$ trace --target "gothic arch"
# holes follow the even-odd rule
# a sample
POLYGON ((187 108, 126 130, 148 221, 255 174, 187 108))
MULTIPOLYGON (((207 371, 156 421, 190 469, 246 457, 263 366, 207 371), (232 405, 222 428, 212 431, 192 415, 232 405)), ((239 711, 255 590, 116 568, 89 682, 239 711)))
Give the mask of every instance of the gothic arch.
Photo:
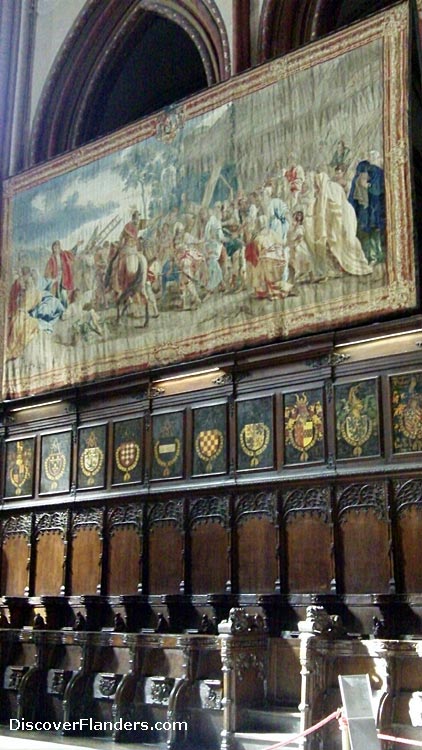
MULTIPOLYGON (((30 164, 34 164, 71 149, 89 140, 84 132, 84 124, 100 100, 116 59, 123 59, 127 45, 134 45, 143 35, 148 33, 154 20, 160 19, 176 26, 191 46, 191 55, 197 57, 197 66, 202 67, 203 83, 194 90, 228 79, 231 73, 228 38, 226 28, 214 0, 108 0, 106 4, 101 0, 88 0, 62 46, 46 82, 37 109, 32 131, 29 159, 30 164)), ((186 65, 187 70, 193 60, 188 59, 186 65)), ((177 98, 182 98, 187 92, 182 92, 177 98)))
POLYGON ((304 44, 312 41, 392 4, 395 0, 338 0, 263 0, 258 32, 258 46, 261 63, 278 55, 286 53, 304 44))

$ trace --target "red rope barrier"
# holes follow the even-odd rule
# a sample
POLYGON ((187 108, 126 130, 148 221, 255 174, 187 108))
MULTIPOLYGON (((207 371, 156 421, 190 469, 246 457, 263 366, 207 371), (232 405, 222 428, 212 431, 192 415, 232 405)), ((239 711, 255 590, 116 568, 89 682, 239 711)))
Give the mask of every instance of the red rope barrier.
MULTIPOLYGON (((326 724, 335 719, 339 721, 342 717, 342 708, 339 708, 323 719, 316 724, 298 734, 291 737, 287 740, 277 743, 267 748, 267 750, 277 750, 290 744, 316 731, 326 724)), ((420 747, 422 748, 422 742, 414 740, 387 735, 382 734, 378 734, 378 739, 390 741, 398 743, 420 747)), ((347 723, 347 719, 343 716, 343 720, 347 723)))
POLYGON ((338 709, 325 718, 321 720, 316 724, 304 731, 282 742, 277 743, 266 749, 269 750, 276 750, 297 741, 299 739, 306 736, 311 733, 316 731, 323 726, 331 721, 335 719, 339 720, 341 713, 341 709, 338 709))
POLYGON ((396 743, 399 743, 413 746, 422 747, 422 742, 420 741, 409 739, 396 737, 382 734, 378 734, 378 738, 382 740, 392 741, 396 743))

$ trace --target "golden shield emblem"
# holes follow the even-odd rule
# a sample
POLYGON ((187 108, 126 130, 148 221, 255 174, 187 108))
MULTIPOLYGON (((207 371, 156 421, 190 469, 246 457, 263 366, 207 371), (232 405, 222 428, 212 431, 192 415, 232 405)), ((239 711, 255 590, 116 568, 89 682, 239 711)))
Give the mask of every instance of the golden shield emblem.
POLYGON ((180 454, 180 442, 179 438, 166 436, 157 440, 154 445, 154 456, 157 464, 163 469, 162 473, 164 477, 170 476, 172 466, 175 464, 180 454))
POLYGON ((94 432, 91 432, 86 442, 86 447, 82 452, 80 458, 80 464, 82 472, 88 479, 88 484, 90 485, 94 484, 94 478, 99 472, 103 464, 104 456, 103 452, 98 444, 97 439, 94 432))
POLYGON ((364 414, 349 414, 344 420, 340 427, 342 436, 347 443, 353 447, 353 456, 360 456, 362 453, 362 448, 363 446, 371 436, 373 428, 372 421, 368 415, 364 414))
POLYGON ((309 457, 309 450, 318 442, 323 438, 323 417, 322 406, 319 400, 309 405, 307 395, 303 392, 302 395, 296 394, 296 403, 285 408, 285 416, 286 444, 290 443, 296 450, 300 452, 300 461, 306 461, 309 457))
POLYGON ((418 394, 412 394, 402 412, 401 417, 401 427, 403 432, 406 437, 412 440, 422 440, 422 397, 418 394))
POLYGON ((260 457, 266 449, 270 440, 270 429, 266 424, 261 422, 262 423, 250 423, 245 425, 240 432, 240 443, 243 451, 250 459, 250 466, 255 468, 259 463, 260 457))
POLYGON ((315 426, 311 419, 309 419, 298 417, 291 431, 291 437, 293 445, 297 450, 304 451, 311 448, 315 443, 316 439, 315 426))
POLYGON ((195 439, 195 449, 198 456, 205 463, 205 471, 208 472, 212 471, 212 466, 214 461, 220 454, 222 450, 224 441, 223 435, 221 431, 217 429, 201 430, 195 439))
POLYGON ((124 482, 130 480, 130 473, 135 469, 138 464, 140 456, 140 448, 138 444, 133 441, 128 441, 119 445, 115 452, 116 464, 120 471, 124 473, 123 478, 124 482))
POLYGON ((24 448, 24 444, 21 440, 16 443, 16 453, 14 462, 10 468, 9 473, 10 480, 15 489, 15 494, 20 495, 22 491, 22 488, 30 476, 30 452, 26 452, 24 448))
POLYGON ((61 448, 59 441, 56 438, 51 446, 50 451, 44 462, 44 466, 45 474, 51 483, 51 489, 53 490, 57 488, 58 482, 64 474, 66 467, 66 457, 61 448))
POLYGON ((374 425, 373 421, 367 410, 374 399, 367 395, 364 399, 359 397, 360 383, 351 387, 348 394, 347 400, 344 404, 343 411, 343 417, 338 417, 338 422, 340 433, 347 444, 353 447, 353 455, 358 457, 362 454, 364 445, 369 439, 373 433, 374 425))

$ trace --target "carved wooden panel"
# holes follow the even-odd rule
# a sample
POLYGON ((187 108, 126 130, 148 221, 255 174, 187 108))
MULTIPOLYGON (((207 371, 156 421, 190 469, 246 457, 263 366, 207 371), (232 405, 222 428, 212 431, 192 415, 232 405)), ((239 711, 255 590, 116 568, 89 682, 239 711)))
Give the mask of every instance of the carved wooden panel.
POLYGON ((401 574, 405 591, 409 593, 422 593, 421 541, 422 537, 422 480, 414 479, 406 481, 398 481, 394 482, 395 505, 400 551, 401 574))
POLYGON ((32 521, 31 517, 28 513, 27 515, 13 516, 8 518, 4 523, 2 531, 2 582, 1 591, 3 595, 12 596, 22 596, 28 592, 31 530, 32 521))
POLYGON ((107 593, 111 595, 125 595, 136 594, 141 580, 142 528, 142 512, 139 505, 127 504, 109 510, 107 518, 108 548, 107 593))
POLYGON ((244 593, 269 593, 274 591, 276 582, 279 578, 279 566, 277 553, 278 543, 277 512, 277 498, 276 493, 257 492, 238 497, 235 503, 235 526, 239 592, 244 593))
POLYGON ((57 512, 37 514, 35 518, 35 561, 34 592, 35 596, 46 595, 58 595, 63 592, 64 578, 63 571, 66 553, 67 511, 55 511, 57 512))
POLYGON ((74 513, 71 528, 71 558, 70 581, 70 594, 74 595, 99 593, 101 584, 101 573, 103 538, 102 532, 103 516, 103 509, 89 508, 74 513))
POLYGON ((336 497, 337 515, 342 551, 342 578, 346 594, 369 593, 388 593, 391 573, 389 555, 390 542, 387 503, 386 484, 382 482, 363 484, 353 484, 343 488, 338 488, 336 497))
POLYGON ((211 496, 198 499, 190 502, 189 515, 191 554, 191 581, 193 593, 224 593, 226 583, 229 577, 228 542, 229 514, 229 496, 217 497, 211 496))
POLYGON ((333 573, 331 556, 332 532, 330 521, 330 489, 326 487, 306 487, 286 491, 283 495, 282 502, 282 517, 286 547, 284 558, 286 566, 286 582, 288 590, 293 593, 301 593, 306 592, 321 593, 329 591, 333 573))
POLYGON ((148 510, 148 530, 149 554, 148 559, 149 593, 154 594, 166 593, 171 594, 179 593, 181 582, 183 578, 183 560, 184 546, 183 523, 183 501, 179 500, 152 502, 148 510))

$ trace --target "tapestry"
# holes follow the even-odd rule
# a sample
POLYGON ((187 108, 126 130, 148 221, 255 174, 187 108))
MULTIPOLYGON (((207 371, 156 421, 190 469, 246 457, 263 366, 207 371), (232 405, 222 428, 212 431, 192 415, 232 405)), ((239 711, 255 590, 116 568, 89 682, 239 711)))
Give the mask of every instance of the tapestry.
POLYGON ((142 449, 142 419, 127 420, 119 421, 114 424, 113 467, 113 475, 112 484, 124 484, 142 481, 143 470, 142 449))
POLYGON ((41 436, 41 457, 39 494, 50 493, 70 492, 71 462, 72 432, 68 431, 41 436))
POLYGON ((391 394, 393 429, 393 452, 398 453, 406 453, 422 451, 422 372, 417 372, 407 375, 395 376, 391 378, 391 394))
POLYGON ((324 427, 323 394, 322 389, 318 388, 284 395, 284 460, 285 464, 320 461, 324 460, 324 427))
POLYGON ((273 408, 273 396, 266 396, 261 398, 238 401, 236 409, 237 439, 237 470, 253 469, 274 468, 273 408))
POLYGON ((77 489, 86 489, 103 488, 105 484, 106 460, 106 434, 107 424, 79 428, 77 489))
POLYGON ((376 456, 380 455, 378 395, 376 380, 364 380, 357 382, 338 385, 335 388, 336 440, 336 454, 338 459, 376 456))
POLYGON ((412 309, 417 305, 408 132, 408 12, 406 3, 246 73, 84 147, 13 178, 4 184, 5 322, 3 398, 14 398, 151 368, 364 321, 412 309))
POLYGON ((183 460, 184 442, 184 412, 176 412, 154 415, 152 419, 152 438, 153 442, 152 451, 152 464, 151 479, 166 479, 170 478, 183 477, 183 472, 184 464, 183 460))
POLYGON ((31 437, 6 442, 5 480, 4 497, 33 497, 35 444, 35 439, 31 437))
POLYGON ((227 471, 227 408, 225 403, 206 407, 195 408, 192 412, 193 416, 193 475, 224 473, 227 471))

